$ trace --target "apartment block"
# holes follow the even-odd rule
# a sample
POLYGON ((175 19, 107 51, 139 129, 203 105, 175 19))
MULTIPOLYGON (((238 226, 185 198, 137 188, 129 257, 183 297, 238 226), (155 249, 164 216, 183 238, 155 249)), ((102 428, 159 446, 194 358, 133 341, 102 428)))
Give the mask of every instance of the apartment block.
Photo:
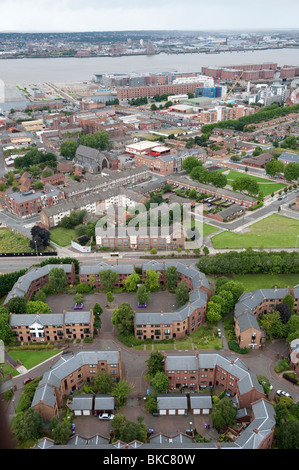
POLYGON ((63 191, 58 189, 53 188, 49 191, 35 191, 31 190, 20 193, 14 192, 16 193, 5 194, 5 209, 10 212, 20 217, 25 219, 38 214, 45 208, 50 207, 63 202, 65 198, 63 191))

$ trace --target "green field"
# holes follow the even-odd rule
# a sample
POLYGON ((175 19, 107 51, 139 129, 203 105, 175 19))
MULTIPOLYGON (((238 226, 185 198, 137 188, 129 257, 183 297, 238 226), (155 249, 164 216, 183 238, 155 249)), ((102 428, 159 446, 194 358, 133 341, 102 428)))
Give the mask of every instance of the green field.
MULTIPOLYGON (((203 236, 205 237, 219 230, 219 228, 206 223, 204 223, 202 224, 203 232, 203 236)), ((198 222, 193 219, 191 221, 191 228, 193 229, 195 225, 196 225, 199 230, 201 230, 201 222, 198 222)), ((186 223, 185 224, 184 226, 187 231, 190 226, 190 224, 186 223)))
POLYGON ((210 238, 215 249, 220 249, 263 248, 295 248, 296 246, 297 235, 299 234, 299 221, 283 216, 276 214, 274 214, 248 227, 244 233, 237 233, 225 231, 210 238))
POLYGON ((0 253, 26 252, 30 252, 34 251, 30 246, 30 240, 26 237, 12 231, 6 228, 0 228, 0 253))
POLYGON ((38 365, 44 361, 52 357, 61 351, 57 349, 51 349, 49 350, 9 350, 9 354, 13 359, 18 360, 22 363, 25 368, 29 370, 34 367, 38 365))
POLYGON ((268 274, 247 274, 243 275, 234 275, 231 279, 241 282, 244 286, 246 290, 251 291, 255 289, 262 288, 273 288, 276 286, 279 288, 292 287, 299 284, 299 274, 276 274, 272 275, 268 274))
POLYGON ((259 177, 246 174, 246 172, 240 172, 232 170, 226 175, 229 185, 231 180, 232 181, 241 176, 245 176, 250 178, 257 182, 259 185, 259 189, 263 192, 264 196, 270 195, 271 193, 280 190, 287 186, 283 183, 281 183, 267 179, 259 177))
POLYGON ((61 227, 55 227, 50 230, 50 235, 51 241, 57 244, 62 247, 70 245, 72 240, 76 240, 78 238, 74 229, 68 229, 61 227))

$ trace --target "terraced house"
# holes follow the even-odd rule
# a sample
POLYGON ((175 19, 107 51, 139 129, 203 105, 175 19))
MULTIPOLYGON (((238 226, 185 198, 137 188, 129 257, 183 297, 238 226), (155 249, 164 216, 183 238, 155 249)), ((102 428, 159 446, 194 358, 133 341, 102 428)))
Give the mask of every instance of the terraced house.
POLYGON ((9 324, 15 340, 22 343, 31 342, 37 343, 58 341, 65 339, 72 340, 88 338, 93 336, 93 331, 94 317, 92 311, 68 312, 63 313, 45 314, 37 315, 27 314, 10 314, 9 324))
POLYGON ((41 414, 44 420, 50 420, 55 416, 59 417, 59 410, 64 406, 64 397, 79 389, 86 382, 90 382, 97 372, 106 372, 116 379, 120 379, 122 375, 121 349, 117 350, 82 351, 76 354, 71 354, 61 357, 43 376, 35 392, 32 402, 31 407, 41 414))
POLYGON ((245 348, 257 349, 262 347, 266 340, 264 331, 259 325, 257 320, 262 315, 274 311, 276 306, 282 302, 286 295, 291 294, 294 299, 294 309, 297 314, 298 312, 299 290, 299 285, 292 288, 255 289, 251 292, 247 291, 242 294, 235 306, 235 333, 241 348, 245 348))
POLYGON ((4 306, 7 306, 9 300, 15 297, 27 297, 27 300, 31 300, 40 288, 49 283, 49 272, 54 268, 61 268, 65 270, 66 276, 66 281, 67 285, 75 284, 75 267, 73 263, 70 264, 49 264, 42 267, 33 267, 26 272, 23 276, 19 277, 18 281, 16 282, 4 301, 4 306))

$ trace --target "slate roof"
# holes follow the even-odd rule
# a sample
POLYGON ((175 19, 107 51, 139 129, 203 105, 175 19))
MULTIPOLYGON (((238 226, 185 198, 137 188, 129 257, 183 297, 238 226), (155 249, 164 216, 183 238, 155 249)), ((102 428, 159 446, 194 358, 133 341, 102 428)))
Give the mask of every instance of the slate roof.
POLYGON ((180 409, 187 409, 188 407, 187 400, 187 396, 183 394, 158 394, 157 397, 157 406, 158 410, 180 409))

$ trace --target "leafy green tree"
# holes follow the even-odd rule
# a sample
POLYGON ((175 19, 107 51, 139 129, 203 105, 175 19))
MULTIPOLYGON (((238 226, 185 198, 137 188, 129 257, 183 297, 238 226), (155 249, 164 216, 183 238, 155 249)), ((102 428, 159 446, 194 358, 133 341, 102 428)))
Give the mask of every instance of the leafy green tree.
POLYGON ((284 175, 287 181, 296 181, 299 177, 299 163, 294 162, 288 163, 290 164, 285 165, 284 171, 284 175))
POLYGON ((142 284, 138 287, 137 292, 137 299, 140 305, 145 305, 148 303, 150 295, 146 288, 147 287, 143 284, 142 284))
POLYGON ((189 299, 188 285, 187 284, 185 281, 183 281, 179 283, 175 290, 176 301, 179 307, 182 307, 189 299))
POLYGON ((13 336, 12 331, 9 324, 9 314, 7 313, 1 313, 0 316, 0 340, 1 340, 5 343, 3 344, 7 344, 13 340, 13 336))
POLYGON ((106 270, 104 270, 99 272, 99 276, 102 284, 105 289, 111 292, 117 282, 118 280, 118 276, 117 272, 113 271, 110 269, 106 270))
POLYGON ((21 314, 26 313, 26 309, 27 301, 24 297, 14 297, 10 299, 8 303, 8 308, 9 312, 17 314, 21 314))
POLYGON ((119 308, 113 311, 113 315, 111 321, 112 323, 117 329, 120 334, 128 335, 133 333, 134 329, 134 313, 132 308, 130 304, 128 303, 124 303, 119 306, 119 308))
POLYGON ((226 427, 234 425, 236 422, 236 417, 238 410, 230 400, 226 397, 222 398, 217 404, 215 404, 212 410, 211 417, 214 426, 218 431, 226 427))
POLYGON ((121 379, 114 387, 112 393, 112 394, 116 400, 119 407, 123 406, 130 393, 133 391, 134 387, 128 383, 125 379, 121 379))
POLYGON ((148 269, 146 273, 145 285, 150 292, 152 292, 159 289, 159 279, 161 275, 161 273, 150 269, 148 269))
POLYGON ((117 437, 119 437, 119 434, 122 427, 126 425, 127 421, 126 417, 122 414, 121 413, 117 413, 111 421, 111 425, 117 437))
POLYGON ((146 396, 145 403, 145 407, 148 412, 152 414, 157 412, 157 394, 153 392, 151 392, 146 396))
POLYGON ((39 314, 51 313, 52 311, 50 307, 45 302, 39 301, 28 301, 26 307, 26 313, 28 314, 32 314, 41 313, 39 314))
POLYGON ((45 302, 47 297, 47 296, 43 289, 39 289, 35 295, 34 296, 34 300, 36 301, 40 301, 45 302))
POLYGON ((289 420, 291 421, 287 421, 280 424, 278 434, 278 444, 279 448, 284 449, 298 449, 299 447, 299 421, 289 420))
POLYGON ((41 415, 31 407, 27 411, 19 413, 17 419, 13 423, 12 429, 17 438, 21 440, 34 440, 39 438, 43 429, 43 420, 41 415))
POLYGON ((266 315, 262 315, 258 321, 260 325, 264 328, 269 336, 273 338, 280 338, 286 336, 287 329, 285 325, 283 323, 281 319, 280 312, 276 311, 273 311, 275 312, 264 314, 266 315))
POLYGON ((107 292, 107 301, 108 303, 112 303, 114 299, 114 297, 111 291, 107 292))
POLYGON ((125 288, 127 292, 135 291, 137 287, 137 284, 140 283, 140 276, 136 273, 135 269, 132 274, 128 276, 125 280, 125 288))
POLYGON ((62 291, 66 285, 66 274, 63 268, 52 268, 50 272, 49 273, 49 284, 53 291, 57 293, 62 291))
POLYGON ((194 156, 188 156, 182 163, 182 167, 189 175, 191 171, 191 170, 196 167, 202 167, 202 162, 199 160, 194 156))
POLYGON ((168 266, 166 270, 165 271, 165 276, 167 283, 168 288, 169 290, 173 290, 176 288, 178 279, 178 275, 177 268, 174 266, 168 266))
POLYGON ((222 316, 221 311, 222 313, 222 308, 220 304, 214 303, 213 301, 209 301, 207 305, 207 311, 206 315, 207 321, 211 323, 215 323, 221 320, 222 316))
POLYGON ((107 372, 103 371, 101 371, 96 374, 91 383, 91 388, 94 394, 110 394, 112 393, 114 382, 112 375, 107 372))
POLYGON ((163 372, 164 370, 164 356, 158 351, 154 351, 150 353, 149 359, 145 360, 148 367, 148 375, 152 377, 154 377, 157 372, 163 372))
POLYGON ((151 382, 151 384, 157 392, 162 393, 166 393, 168 386, 170 378, 163 372, 165 371, 159 371, 158 373, 157 371, 151 382))
POLYGON ((60 147, 60 151, 61 155, 67 159, 71 159, 72 160, 75 156, 78 145, 76 141, 65 141, 61 143, 60 147))
POLYGON ((138 425, 135 423, 131 421, 127 421, 125 426, 122 426, 120 430, 120 440, 123 442, 129 443, 135 440, 139 441, 140 442, 145 442, 147 437, 147 430, 145 426, 146 425, 138 425))
POLYGON ((103 310, 101 306, 97 303, 96 302, 93 308, 93 313, 97 315, 101 315, 103 312, 103 310))
POLYGON ((273 158, 267 163, 265 167, 266 173, 267 174, 271 176, 275 176, 283 172, 284 168, 284 166, 283 162, 280 161, 275 158, 273 158))
POLYGON ((60 445, 66 444, 67 441, 71 433, 71 423, 70 421, 65 419, 61 421, 55 416, 51 419, 49 427, 50 431, 50 437, 54 440, 55 444, 60 445))
POLYGON ((233 295, 233 300, 235 304, 245 290, 244 286, 241 282, 232 280, 225 283, 220 287, 217 287, 217 294, 222 295, 224 291, 225 292, 228 291, 233 295))

